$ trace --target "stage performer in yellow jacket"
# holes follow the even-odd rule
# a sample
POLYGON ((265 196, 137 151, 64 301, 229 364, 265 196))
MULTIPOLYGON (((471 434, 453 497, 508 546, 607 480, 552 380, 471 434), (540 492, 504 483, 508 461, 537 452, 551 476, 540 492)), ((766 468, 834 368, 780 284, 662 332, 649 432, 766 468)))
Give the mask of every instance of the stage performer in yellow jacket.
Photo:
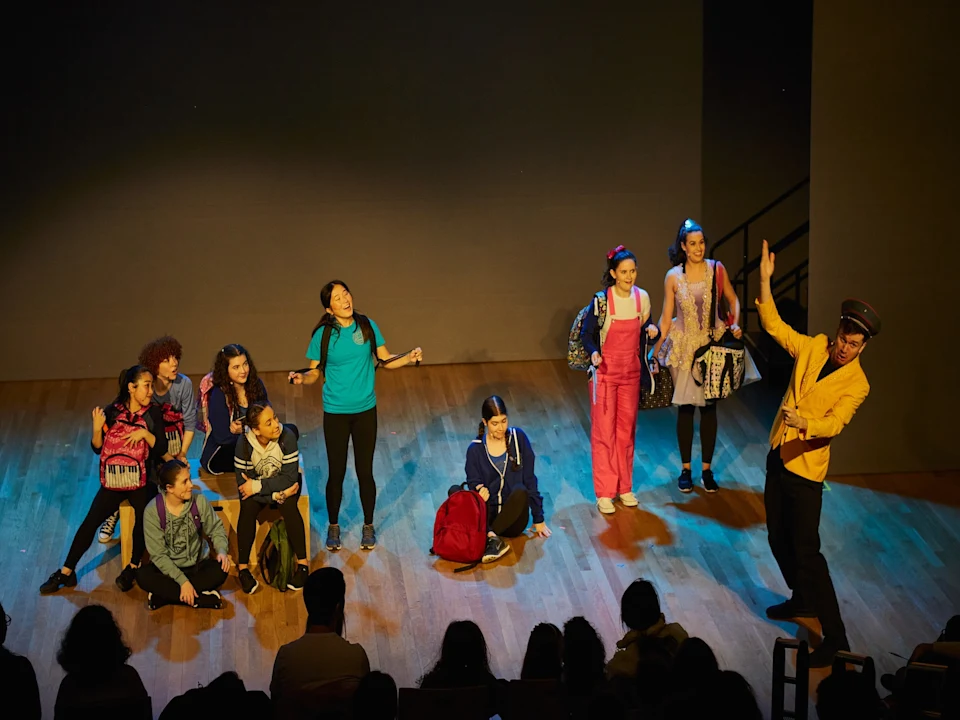
POLYGON ((823 481, 828 472, 831 442, 844 429, 868 394, 870 388, 859 359, 869 340, 880 331, 880 318, 868 304, 859 300, 845 300, 841 307, 839 328, 833 340, 822 334, 812 337, 799 333, 780 319, 771 291, 770 282, 776 259, 764 240, 760 267, 761 281, 757 305, 762 326, 795 360, 790 382, 771 430, 764 496, 769 543, 786 582, 793 592, 791 599, 767 609, 767 616, 775 621, 816 616, 823 626, 823 642, 810 654, 810 667, 829 667, 838 651, 850 649, 827 562, 820 551, 819 525, 822 501, 823 481))

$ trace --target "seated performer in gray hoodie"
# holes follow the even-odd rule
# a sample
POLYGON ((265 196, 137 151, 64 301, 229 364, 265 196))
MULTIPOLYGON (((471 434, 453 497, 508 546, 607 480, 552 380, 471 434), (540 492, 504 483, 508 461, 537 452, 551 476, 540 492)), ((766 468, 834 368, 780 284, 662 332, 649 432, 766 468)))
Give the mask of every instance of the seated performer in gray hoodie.
POLYGON ((148 606, 152 611, 169 603, 216 609, 221 608, 221 596, 217 591, 226 580, 230 564, 227 535, 221 522, 208 502, 202 495, 194 495, 188 466, 174 458, 163 465, 158 475, 161 492, 144 510, 144 535, 151 562, 139 568, 137 579, 139 586, 148 593, 148 606), (213 543, 216 559, 207 556, 207 538, 213 543))

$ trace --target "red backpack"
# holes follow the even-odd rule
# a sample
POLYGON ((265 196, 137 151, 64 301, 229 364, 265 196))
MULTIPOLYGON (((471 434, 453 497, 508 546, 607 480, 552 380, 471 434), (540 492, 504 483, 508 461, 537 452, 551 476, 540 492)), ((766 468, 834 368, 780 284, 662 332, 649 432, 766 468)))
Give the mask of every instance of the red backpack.
POLYGON ((486 504, 478 492, 467 490, 465 482, 460 490, 453 492, 438 510, 435 521, 432 553, 446 560, 471 564, 454 570, 460 572, 473 568, 480 562, 486 545, 487 535, 487 511, 486 504))
POLYGON ((104 488, 117 491, 129 491, 144 487, 147 481, 147 465, 151 449, 145 439, 130 446, 125 444, 128 437, 138 429, 146 429, 153 433, 148 410, 138 414, 131 413, 128 408, 122 406, 121 411, 112 425, 106 430, 100 455, 100 481, 104 488))
POLYGON ((165 435, 168 443, 168 453, 173 456, 179 455, 182 448, 183 437, 184 433, 184 425, 183 414, 180 412, 169 403, 160 404, 163 414, 165 435))

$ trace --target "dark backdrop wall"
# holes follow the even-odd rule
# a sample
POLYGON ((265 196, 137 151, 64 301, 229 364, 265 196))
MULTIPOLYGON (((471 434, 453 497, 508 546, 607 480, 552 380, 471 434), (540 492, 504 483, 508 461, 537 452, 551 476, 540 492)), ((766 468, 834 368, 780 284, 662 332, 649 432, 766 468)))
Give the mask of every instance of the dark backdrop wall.
POLYGON ((952 209, 956 207, 958 147, 954 99, 960 56, 957 43, 943 41, 943 29, 959 27, 960 11, 955 3, 875 3, 861 0, 816 3, 814 17, 811 163, 810 328, 835 332, 841 300, 850 295, 872 302, 884 320, 883 333, 868 345, 862 360, 872 387, 870 397, 836 445, 831 470, 836 473, 934 470, 960 467, 960 451, 955 432, 960 390, 954 377, 956 296, 954 222, 952 209))
MULTIPOLYGON (((812 0, 782 2, 705 0, 703 7, 704 49, 702 153, 702 222, 710 238, 718 240, 809 175, 812 0)), ((775 242, 809 219, 809 192, 805 187, 750 227, 750 257, 758 257, 763 237, 775 242)), ((717 255, 733 272, 742 266, 742 239, 738 237, 719 249, 717 255)), ((795 266, 809 257, 806 235, 783 252, 784 269, 795 266)), ((749 287, 756 289, 759 275, 752 273, 749 287)), ((758 327, 755 315, 748 318, 752 329, 758 327)))
POLYGON ((377 319, 393 352, 420 344, 431 363, 563 357, 569 322, 597 286, 607 248, 625 242, 642 256, 639 281, 650 288, 657 308, 669 241, 681 219, 700 212, 701 3, 675 3, 620 3, 577 10, 555 5, 482 4, 320 3, 241 9, 223 4, 90 5, 20 18, 7 46, 4 119, 3 307, 0 379, 112 376, 131 361, 144 341, 163 332, 175 333, 185 345, 184 371, 203 372, 222 343, 246 343, 263 370, 300 367, 310 330, 320 314, 319 289, 331 277, 349 281, 359 309, 377 319))

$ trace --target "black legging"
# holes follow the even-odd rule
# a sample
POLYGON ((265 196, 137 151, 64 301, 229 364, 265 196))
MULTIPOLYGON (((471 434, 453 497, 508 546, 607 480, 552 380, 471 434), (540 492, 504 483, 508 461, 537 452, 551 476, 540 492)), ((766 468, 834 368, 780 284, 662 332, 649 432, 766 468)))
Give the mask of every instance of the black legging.
POLYGON ((213 474, 220 474, 233 472, 235 470, 234 457, 236 448, 237 440, 240 436, 235 436, 231 441, 219 446, 208 461, 204 469, 213 474))
MULTIPOLYGON (((237 523, 238 547, 238 554, 237 563, 245 565, 250 562, 250 553, 255 539, 258 515, 269 506, 252 497, 240 501, 240 511, 237 523)), ((300 491, 294 496, 288 498, 284 503, 277 505, 286 527, 288 540, 297 559, 303 561, 309 561, 307 555, 305 529, 298 505, 300 491)))
POLYGON ((377 434, 377 411, 375 407, 361 413, 347 414, 324 413, 323 424, 329 471, 326 492, 329 524, 338 524, 347 460, 348 442, 352 435, 353 440, 355 467, 359 483, 361 501, 365 524, 372 524, 376 501, 376 486, 373 474, 373 463, 377 434))
POLYGON ((488 513, 488 530, 501 537, 518 537, 523 534, 529 522, 530 517, 529 508, 529 497, 527 491, 522 488, 517 488, 506 498, 501 498, 501 511, 497 514, 496 500, 493 496, 487 503, 488 513))
POLYGON ((119 491, 100 488, 94 498, 86 516, 76 533, 64 564, 67 569, 74 570, 81 557, 93 542, 94 536, 103 521, 118 511, 121 503, 125 500, 129 501, 135 512, 135 526, 133 530, 133 543, 131 563, 138 565, 142 559, 145 548, 143 529, 143 512, 146 505, 152 497, 150 493, 152 483, 148 481, 144 487, 130 491, 119 491))
MULTIPOLYGON (((704 406, 700 407, 700 432, 702 463, 711 464, 715 448, 718 428, 717 411, 717 402, 711 402, 704 406)), ((677 435, 682 464, 689 464, 691 460, 694 429, 694 416, 697 405, 682 405, 678 407, 677 428, 677 435)))
MULTIPOLYGON (((180 585, 161 571, 153 563, 149 563, 139 569, 137 575, 137 583, 141 589, 171 603, 178 603, 180 596, 180 585)), ((223 571, 219 562, 210 558, 204 558, 194 565, 180 568, 197 593, 207 591, 218 590, 224 583, 228 575, 223 571)))

